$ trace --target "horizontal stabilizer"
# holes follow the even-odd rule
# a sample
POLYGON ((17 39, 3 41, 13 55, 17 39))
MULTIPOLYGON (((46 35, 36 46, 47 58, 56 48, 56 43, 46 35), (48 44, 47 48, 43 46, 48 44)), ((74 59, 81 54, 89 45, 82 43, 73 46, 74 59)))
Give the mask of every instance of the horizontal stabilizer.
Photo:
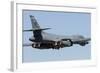
POLYGON ((22 31, 34 31, 41 30, 39 31, 51 29, 52 28, 45 28, 41 29, 42 28, 38 29, 34 29, 24 30, 22 31))

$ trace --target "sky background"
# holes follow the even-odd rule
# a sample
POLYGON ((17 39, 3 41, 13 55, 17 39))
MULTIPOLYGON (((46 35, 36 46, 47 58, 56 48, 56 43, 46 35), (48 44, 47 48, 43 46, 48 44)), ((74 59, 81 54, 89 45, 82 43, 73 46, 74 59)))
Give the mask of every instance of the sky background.
MULTIPOLYGON (((58 12, 42 11, 25 10, 23 10, 23 30, 26 29, 31 29, 32 27, 31 21, 30 19, 30 15, 36 16, 35 17, 40 26, 44 28, 46 27, 53 28, 49 30, 45 30, 45 32, 51 33, 59 35, 69 35, 67 36, 72 35, 82 35, 86 37, 91 37, 91 14, 89 13, 85 13, 69 12, 58 12)), ((60 61, 75 60, 79 60, 90 59, 91 57, 91 44, 89 44, 84 47, 83 47, 79 45, 74 45, 71 47, 65 47, 58 50, 50 49, 40 50, 35 48, 29 47, 23 47, 22 52, 22 61, 26 63, 27 62, 38 62, 55 61, 60 61)), ((23 32, 23 44, 26 43, 31 43, 33 42, 29 41, 29 38, 33 35, 32 32, 23 32)))

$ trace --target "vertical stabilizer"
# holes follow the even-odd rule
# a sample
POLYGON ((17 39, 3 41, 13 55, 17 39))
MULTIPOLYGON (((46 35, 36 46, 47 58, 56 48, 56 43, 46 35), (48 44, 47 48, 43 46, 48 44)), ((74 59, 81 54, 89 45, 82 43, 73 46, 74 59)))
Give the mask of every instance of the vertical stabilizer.
POLYGON ((34 16, 30 15, 30 17, 32 25, 32 29, 40 29, 40 27, 34 16))
POLYGON ((39 42, 40 41, 43 39, 42 35, 41 31, 42 32, 40 29, 39 31, 40 27, 34 16, 30 15, 30 17, 32 25, 32 29, 34 29, 33 33, 34 35, 35 41, 39 42), (36 30, 35 31, 35 29, 36 29, 36 30))

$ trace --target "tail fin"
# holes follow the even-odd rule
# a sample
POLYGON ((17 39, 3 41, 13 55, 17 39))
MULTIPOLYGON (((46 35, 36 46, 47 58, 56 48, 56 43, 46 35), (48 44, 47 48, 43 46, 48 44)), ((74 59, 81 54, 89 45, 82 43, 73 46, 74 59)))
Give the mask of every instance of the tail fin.
POLYGON ((40 27, 34 16, 30 15, 30 17, 32 25, 32 29, 40 29, 40 27))
POLYGON ((32 31, 33 33, 33 35, 35 39, 35 41, 38 41, 36 42, 43 40, 42 31, 42 30, 46 30, 51 28, 43 28, 41 29, 39 25, 34 16, 30 15, 30 17, 32 25, 32 29, 26 30, 23 31, 32 31))
POLYGON ((35 41, 41 41, 43 39, 42 34, 40 28, 40 27, 34 16, 30 15, 31 22, 32 26, 33 36, 34 34, 35 41))
POLYGON ((34 31, 38 30, 39 31, 51 29, 52 28, 40 28, 40 27, 34 16, 30 15, 31 22, 32 26, 32 29, 26 30, 22 30, 25 31, 34 31))

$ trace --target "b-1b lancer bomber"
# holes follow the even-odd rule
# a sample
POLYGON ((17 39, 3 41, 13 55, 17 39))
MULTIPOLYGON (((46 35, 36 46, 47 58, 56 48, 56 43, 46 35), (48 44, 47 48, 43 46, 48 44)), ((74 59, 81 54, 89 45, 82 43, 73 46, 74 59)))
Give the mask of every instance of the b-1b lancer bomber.
POLYGON ((43 31, 46 30, 51 29, 49 28, 40 28, 40 27, 34 16, 30 15, 30 17, 32 25, 32 29, 26 30, 22 30, 25 32, 32 31, 33 35, 33 36, 29 38, 29 41, 33 42, 29 44, 27 43, 28 44, 23 44, 23 46, 32 46, 33 48, 42 49, 58 49, 66 47, 70 47, 74 45, 75 44, 79 44, 80 46, 84 46, 90 42, 88 41, 92 40, 90 38, 86 38, 80 35, 76 35, 68 36, 58 35, 45 32, 43 31))

